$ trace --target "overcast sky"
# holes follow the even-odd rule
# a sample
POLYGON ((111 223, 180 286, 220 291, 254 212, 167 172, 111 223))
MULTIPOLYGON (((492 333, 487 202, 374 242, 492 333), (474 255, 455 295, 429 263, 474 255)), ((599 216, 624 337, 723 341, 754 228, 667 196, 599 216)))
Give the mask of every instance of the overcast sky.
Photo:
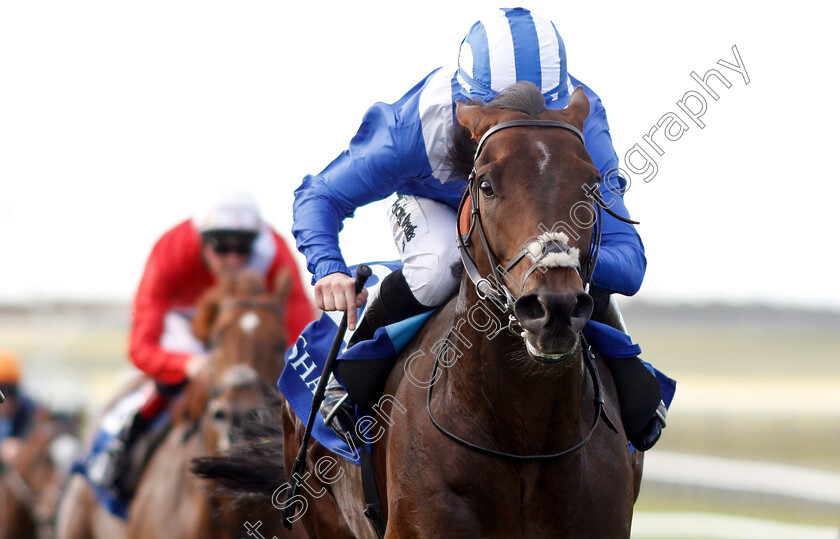
MULTIPOLYGON (((455 64, 460 41, 488 2, 309 2, 292 5, 275 1, 223 2, 219 1, 69 2, 2 2, 0 11, 0 300, 68 298, 128 300, 132 296, 151 246, 160 234, 195 211, 204 197, 226 185, 244 185, 255 192, 269 221, 283 232, 290 230, 292 194, 305 174, 318 172, 346 147, 367 107, 376 101, 393 102, 436 66, 455 64)), ((638 143, 656 163, 657 174, 647 183, 634 173, 626 200, 647 249, 648 271, 639 298, 658 301, 746 301, 840 308, 834 204, 840 192, 836 165, 827 158, 838 155, 838 85, 836 17, 821 13, 822 2, 740 4, 735 2, 655 3, 643 7, 622 3, 535 1, 525 6, 554 20, 566 44, 570 72, 600 94, 608 112, 615 147, 621 160, 638 143), (642 137, 669 112, 680 116, 688 127, 675 142, 653 135, 664 155, 656 154, 642 137), (707 102, 702 129, 676 104, 689 92, 698 92, 707 102), (689 75, 693 71, 702 77, 712 67, 721 72, 732 86, 710 82, 720 99, 712 100, 689 75), (719 59, 734 65, 736 45, 746 75, 721 65, 719 59)), ((397 257, 380 203, 359 211, 340 237, 348 263, 397 257)))

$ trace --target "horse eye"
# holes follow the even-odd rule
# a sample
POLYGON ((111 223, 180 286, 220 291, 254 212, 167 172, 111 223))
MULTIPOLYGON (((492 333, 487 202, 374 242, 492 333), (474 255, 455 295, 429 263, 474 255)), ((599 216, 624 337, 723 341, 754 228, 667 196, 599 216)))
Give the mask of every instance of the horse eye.
POLYGON ((494 192, 492 186, 488 180, 484 180, 479 183, 479 188, 482 192, 487 198, 494 198, 494 192))

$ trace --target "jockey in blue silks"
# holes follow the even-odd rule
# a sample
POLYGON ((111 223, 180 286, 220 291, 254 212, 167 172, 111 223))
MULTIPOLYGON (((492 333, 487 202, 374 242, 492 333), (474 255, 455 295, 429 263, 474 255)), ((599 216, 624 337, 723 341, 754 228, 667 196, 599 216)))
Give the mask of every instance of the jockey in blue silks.
MULTIPOLYGON (((445 163, 457 101, 490 101, 503 89, 518 81, 531 81, 542 91, 548 109, 565 108, 573 88, 582 85, 591 107, 583 132, 587 149, 602 178, 600 189, 604 201, 615 213, 629 218, 622 196, 626 181, 617 174, 618 159, 612 144, 605 110, 597 94, 568 73, 564 43, 552 22, 525 9, 501 9, 474 24, 461 44, 457 69, 436 68, 394 104, 376 103, 368 110, 350 146, 318 175, 307 175, 295 193, 293 234, 314 278, 316 305, 323 310, 347 310, 349 329, 356 327, 356 308, 366 301, 366 290, 357 296, 337 241, 342 222, 361 206, 383 198, 404 267, 383 279, 379 295, 368 306, 350 344, 372 337, 376 328, 427 311, 444 303, 456 292, 460 282, 450 268, 461 263, 455 236, 457 207, 466 186, 466 178, 460 177, 445 163)), ((590 292, 597 304, 592 318, 622 324, 609 294, 634 295, 641 286, 646 266, 643 243, 634 227, 601 211, 602 240, 590 292)), ((353 427, 338 409, 346 406, 345 392, 338 383, 330 383, 322 411, 339 435, 353 427)), ((659 439, 663 406, 639 434, 627 432, 637 449, 647 449, 659 439)))

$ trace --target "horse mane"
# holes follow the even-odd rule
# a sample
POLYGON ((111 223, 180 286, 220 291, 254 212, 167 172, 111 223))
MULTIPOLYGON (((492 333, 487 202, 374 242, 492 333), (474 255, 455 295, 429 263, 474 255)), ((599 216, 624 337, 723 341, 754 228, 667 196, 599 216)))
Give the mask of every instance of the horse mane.
POLYGON ((277 489, 278 478, 286 475, 282 459, 277 456, 283 454, 282 412, 283 398, 275 398, 263 412, 248 418, 238 427, 233 430, 234 440, 231 450, 223 457, 200 457, 192 459, 191 471, 198 476, 212 480, 240 501, 253 495, 270 497, 277 489))
MULTIPOLYGON (((477 106, 488 109, 495 109, 508 110, 520 112, 534 118, 538 117, 546 108, 544 97, 538 88, 531 81, 520 81, 505 89, 495 98, 486 104, 472 100, 467 100, 466 105, 477 106)), ((451 130, 450 143, 443 161, 462 177, 468 177, 474 165, 474 158, 477 142, 472 136, 468 129, 456 121, 451 130)))

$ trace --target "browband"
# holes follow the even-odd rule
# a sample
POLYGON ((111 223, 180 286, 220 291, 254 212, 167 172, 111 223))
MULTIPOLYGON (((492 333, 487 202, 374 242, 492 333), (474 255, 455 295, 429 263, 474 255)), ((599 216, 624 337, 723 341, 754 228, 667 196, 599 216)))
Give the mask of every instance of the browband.
POLYGON ((568 123, 560 121, 536 120, 513 120, 500 123, 490 128, 480 139, 474 156, 473 162, 477 161, 486 139, 491 135, 503 129, 515 127, 553 127, 566 129, 578 136, 585 147, 585 140, 584 136, 580 130, 574 126, 568 123))

